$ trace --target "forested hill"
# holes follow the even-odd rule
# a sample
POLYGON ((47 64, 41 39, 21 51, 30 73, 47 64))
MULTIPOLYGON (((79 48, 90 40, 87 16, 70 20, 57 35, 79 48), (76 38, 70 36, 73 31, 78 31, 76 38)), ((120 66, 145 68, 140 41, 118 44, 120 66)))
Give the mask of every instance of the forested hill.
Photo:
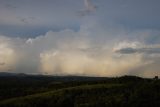
POLYGON ((15 74, 4 74, 6 75, 0 73, 0 107, 160 107, 160 80, 156 79, 147 79, 134 76, 125 76, 113 78, 101 77, 93 77, 71 76, 49 76, 37 75, 15 74))

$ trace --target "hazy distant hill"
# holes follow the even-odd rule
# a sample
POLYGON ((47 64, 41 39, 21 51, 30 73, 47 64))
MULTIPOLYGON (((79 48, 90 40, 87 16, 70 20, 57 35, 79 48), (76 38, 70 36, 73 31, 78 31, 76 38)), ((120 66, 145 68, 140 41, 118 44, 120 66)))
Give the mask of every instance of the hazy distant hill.
POLYGON ((30 78, 35 79, 49 79, 59 81, 66 81, 64 82, 71 81, 90 81, 101 80, 105 80, 109 78, 105 77, 94 77, 80 76, 61 76, 47 75, 42 75, 38 74, 36 75, 21 73, 12 73, 4 72, 0 72, 0 77, 7 77, 5 78, 9 77, 16 78, 14 77, 18 78, 16 77, 23 78, 28 78, 32 79, 30 78))
POLYGON ((0 76, 2 77, 3 76, 7 76, 5 77, 10 76, 27 76, 27 74, 21 73, 14 73, 4 72, 0 72, 0 76))

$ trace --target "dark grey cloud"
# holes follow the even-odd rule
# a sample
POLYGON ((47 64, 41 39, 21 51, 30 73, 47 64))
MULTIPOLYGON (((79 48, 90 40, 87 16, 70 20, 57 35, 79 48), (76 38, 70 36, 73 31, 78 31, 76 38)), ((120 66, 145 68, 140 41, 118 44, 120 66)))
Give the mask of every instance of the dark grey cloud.
POLYGON ((0 34, 12 36, 11 34, 20 36, 35 35, 34 31, 36 31, 36 36, 41 35, 50 30, 53 30, 58 27, 61 28, 67 28, 78 29, 79 31, 79 26, 81 26, 84 22, 85 24, 86 19, 89 18, 88 20, 96 20, 100 22, 104 28, 105 29, 107 29, 108 25, 110 25, 114 27, 121 26, 121 25, 132 30, 139 29, 160 29, 160 14, 159 16, 160 5, 159 7, 160 1, 158 0, 122 0, 85 0, 85 5, 83 0, 28 0, 0 0, 0 34), (90 16, 88 17, 78 17, 74 13, 81 9, 83 9, 78 13, 82 16, 90 16), (28 18, 29 16, 37 18, 36 19, 28 18), (37 30, 32 30, 34 26, 35 26, 37 30), (42 34, 42 29, 41 28, 45 29, 42 34), (96 6, 98 6, 98 9, 96 9, 96 6), (19 27, 21 28, 19 32, 19 27), (28 27, 30 28, 26 28, 26 26, 28 27), (16 18, 19 17, 21 18, 16 18))
POLYGON ((127 54, 141 53, 150 54, 160 54, 160 48, 148 47, 150 48, 123 48, 115 51, 116 53, 127 54))
POLYGON ((8 9, 16 9, 17 7, 11 4, 5 4, 5 7, 8 9))
POLYGON ((21 22, 25 24, 29 24, 33 22, 35 19, 36 21, 36 18, 31 16, 30 17, 26 17, 20 18, 22 17, 17 17, 21 22))

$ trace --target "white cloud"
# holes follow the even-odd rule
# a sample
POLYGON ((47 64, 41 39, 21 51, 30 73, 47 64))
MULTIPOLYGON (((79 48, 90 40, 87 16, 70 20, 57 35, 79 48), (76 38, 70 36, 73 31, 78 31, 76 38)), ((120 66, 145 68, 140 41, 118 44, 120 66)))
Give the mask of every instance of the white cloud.
POLYGON ((113 50, 115 51, 125 48, 136 48, 142 45, 142 44, 136 41, 135 42, 123 41, 124 42, 120 42, 117 46, 115 46, 113 50))
POLYGON ((11 41, 10 38, 7 38, 2 36, 1 38, 0 36, 0 63, 1 61, 0 67, 0 71, 7 71, 13 68, 15 63, 16 57, 16 55, 14 49, 11 48, 13 47, 11 47, 9 42, 11 41))
MULTIPOLYGON (((0 56, 1 60, 0 62, 6 64, 4 65, 12 66, 12 72, 38 73, 50 74, 63 75, 79 75, 102 76, 115 76, 131 74, 133 75, 148 76, 158 75, 159 73, 158 71, 160 62, 159 60, 160 56, 156 55, 151 55, 139 53, 133 54, 129 54, 115 53, 115 51, 128 48, 136 49, 143 48, 156 48, 160 44, 154 45, 145 44, 145 40, 146 36, 141 36, 145 39, 138 39, 137 37, 130 39, 130 36, 137 35, 135 32, 130 33, 126 33, 125 30, 110 30, 98 29, 94 25, 89 27, 83 26, 80 28, 82 29, 77 32, 68 29, 58 32, 49 31, 44 35, 39 36, 35 38, 24 39, 20 38, 8 38, 4 36, 0 36, 0 56), (148 72, 149 70, 154 72, 153 74, 148 72), (144 69, 149 66, 151 68, 144 69), (92 30, 89 28, 92 27, 92 30)), ((3 67, 1 63, 0 67, 0 72, 8 69, 7 67, 3 67)), ((140 33, 136 33, 139 34, 143 34, 143 31, 140 33)))

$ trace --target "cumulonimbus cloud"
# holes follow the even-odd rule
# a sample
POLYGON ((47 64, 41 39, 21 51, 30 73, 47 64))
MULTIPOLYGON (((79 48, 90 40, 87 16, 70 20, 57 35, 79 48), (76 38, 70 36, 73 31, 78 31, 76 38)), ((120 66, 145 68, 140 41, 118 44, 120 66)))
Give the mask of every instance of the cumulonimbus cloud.
MULTIPOLYGON (((100 30, 99 32, 97 28, 94 28, 99 35, 98 39, 94 37, 95 33, 94 31, 90 31, 87 29, 81 28, 78 32, 68 29, 57 32, 49 31, 44 35, 33 38, 24 39, 22 38, 11 38, 3 36, 0 36, 0 61, 5 63, 5 66, 0 66, 0 71, 20 72, 27 73, 37 73, 59 75, 78 75, 101 76, 115 76, 126 75, 133 74, 131 75, 149 76, 158 75, 158 71, 160 62, 159 60, 160 56, 154 55, 143 54, 141 53, 159 54, 159 50, 158 45, 154 45, 150 46, 151 45, 146 44, 142 41, 138 41, 137 37, 132 41, 126 42, 126 36, 122 36, 125 35, 117 30, 117 38, 112 38, 115 37, 115 29, 113 33, 106 30, 100 30), (152 75, 149 70, 155 71, 152 75), (144 69, 149 66, 151 67, 148 69, 144 69), (120 38, 121 39, 125 42, 121 42, 120 38), (121 35, 119 39, 119 35, 121 35), (130 54, 135 53, 137 54, 130 54)), ((131 36, 133 34, 129 34, 127 37, 131 36)))

